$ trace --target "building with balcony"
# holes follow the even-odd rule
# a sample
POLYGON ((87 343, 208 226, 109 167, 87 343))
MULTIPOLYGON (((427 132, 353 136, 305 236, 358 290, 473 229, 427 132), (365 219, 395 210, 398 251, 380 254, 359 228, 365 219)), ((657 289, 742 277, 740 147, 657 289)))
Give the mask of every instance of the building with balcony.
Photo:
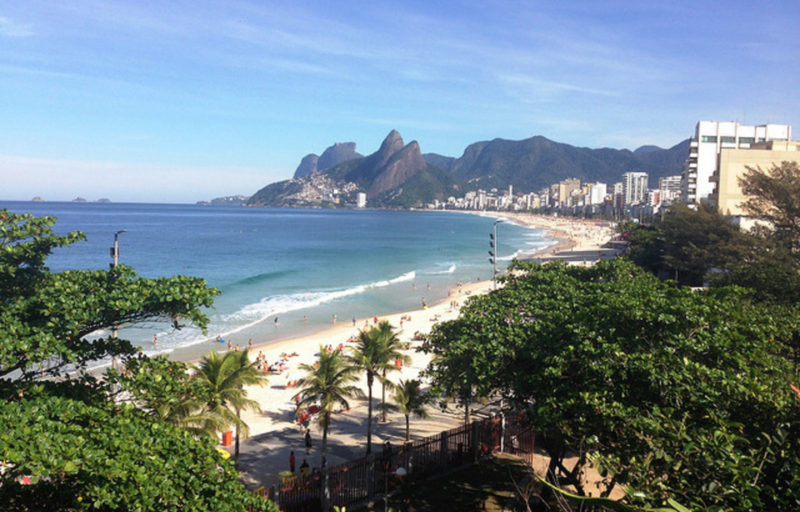
POLYGON ((722 149, 749 149, 751 145, 774 140, 790 141, 791 137, 791 125, 768 124, 755 126, 751 125, 742 125, 737 122, 724 122, 702 121, 697 123, 694 137, 690 141, 689 155, 684 165, 681 182, 681 190, 682 200, 688 204, 695 204, 707 199, 714 194, 716 187, 715 174, 719 167, 719 156, 722 149))

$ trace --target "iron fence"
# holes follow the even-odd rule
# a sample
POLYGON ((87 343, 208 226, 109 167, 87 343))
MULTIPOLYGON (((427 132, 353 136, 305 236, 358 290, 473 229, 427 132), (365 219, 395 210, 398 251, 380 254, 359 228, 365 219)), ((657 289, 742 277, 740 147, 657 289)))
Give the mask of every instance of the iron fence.
POLYGON ((277 497, 278 506, 285 512, 314 512, 327 509, 334 506, 354 508, 390 493, 404 482, 421 482, 468 466, 483 458, 499 452, 514 453, 531 464, 535 438, 533 428, 523 414, 514 414, 504 417, 499 414, 490 418, 442 432, 436 435, 398 445, 385 444, 380 453, 374 453, 359 459, 327 468, 327 475, 320 473, 288 478, 281 483, 277 497))

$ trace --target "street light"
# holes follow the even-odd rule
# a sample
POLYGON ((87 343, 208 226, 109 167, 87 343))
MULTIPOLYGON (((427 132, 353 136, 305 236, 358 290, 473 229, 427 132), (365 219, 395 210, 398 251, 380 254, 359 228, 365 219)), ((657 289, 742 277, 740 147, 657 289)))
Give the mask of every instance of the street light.
MULTIPOLYGON (((118 239, 119 235, 126 232, 126 230, 119 230, 114 233, 114 246, 110 249, 111 257, 113 258, 113 262, 109 265, 112 270, 118 266, 119 258, 119 246, 118 239)), ((112 369, 117 369, 117 360, 116 356, 112 356, 112 369)), ((117 339, 117 328, 115 324, 112 328, 112 338, 117 339)))

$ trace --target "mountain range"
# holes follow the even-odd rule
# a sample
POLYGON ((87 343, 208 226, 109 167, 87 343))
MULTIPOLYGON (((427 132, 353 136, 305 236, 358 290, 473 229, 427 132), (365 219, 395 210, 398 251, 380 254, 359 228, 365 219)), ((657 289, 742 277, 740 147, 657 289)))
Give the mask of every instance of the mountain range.
POLYGON ((357 154, 355 142, 337 143, 329 147, 318 157, 313 153, 303 158, 292 179, 267 185, 247 200, 247 205, 321 207, 355 203, 359 192, 365 193, 370 206, 407 208, 423 205, 437 199, 442 201, 451 196, 462 196, 468 190, 514 187, 517 193, 537 192, 543 188, 567 178, 578 178, 583 182, 601 181, 610 184, 621 180, 622 173, 630 171, 648 171, 652 187, 663 176, 679 174, 688 154, 689 140, 685 140, 668 149, 647 145, 633 151, 608 148, 592 149, 555 142, 539 135, 520 141, 498 139, 473 143, 457 158, 430 153, 422 154, 417 140, 406 144, 396 130, 391 130, 377 151, 367 156, 357 154))

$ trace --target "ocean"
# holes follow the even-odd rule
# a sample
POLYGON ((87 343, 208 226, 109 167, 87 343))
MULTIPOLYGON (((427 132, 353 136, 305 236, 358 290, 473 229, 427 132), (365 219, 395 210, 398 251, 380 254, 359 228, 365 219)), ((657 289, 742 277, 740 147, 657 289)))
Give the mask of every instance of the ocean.
MULTIPOLYGON (((0 201, 0 209, 59 217, 53 231, 61 234, 71 231, 83 231, 89 240, 55 250, 46 264, 53 271, 108 268, 115 231, 126 230, 119 235, 119 262, 132 267, 142 276, 155 277, 181 274, 201 277, 221 292, 209 314, 208 334, 190 326, 177 330, 166 324, 150 323, 122 328, 119 333, 149 354, 170 353, 176 358, 191 359, 219 346, 214 340, 218 336, 235 344, 264 343, 310 334, 331 325, 335 314, 339 323, 419 308, 424 299, 429 305, 447 297, 448 290, 459 283, 492 278, 492 264, 488 261, 489 237, 495 218, 453 212, 244 208, 170 204, 23 202, 0 201), (153 335, 159 336, 157 350, 152 345, 153 335)), ((498 225, 499 266, 504 267, 513 257, 554 243, 540 230, 504 222, 498 225)))

